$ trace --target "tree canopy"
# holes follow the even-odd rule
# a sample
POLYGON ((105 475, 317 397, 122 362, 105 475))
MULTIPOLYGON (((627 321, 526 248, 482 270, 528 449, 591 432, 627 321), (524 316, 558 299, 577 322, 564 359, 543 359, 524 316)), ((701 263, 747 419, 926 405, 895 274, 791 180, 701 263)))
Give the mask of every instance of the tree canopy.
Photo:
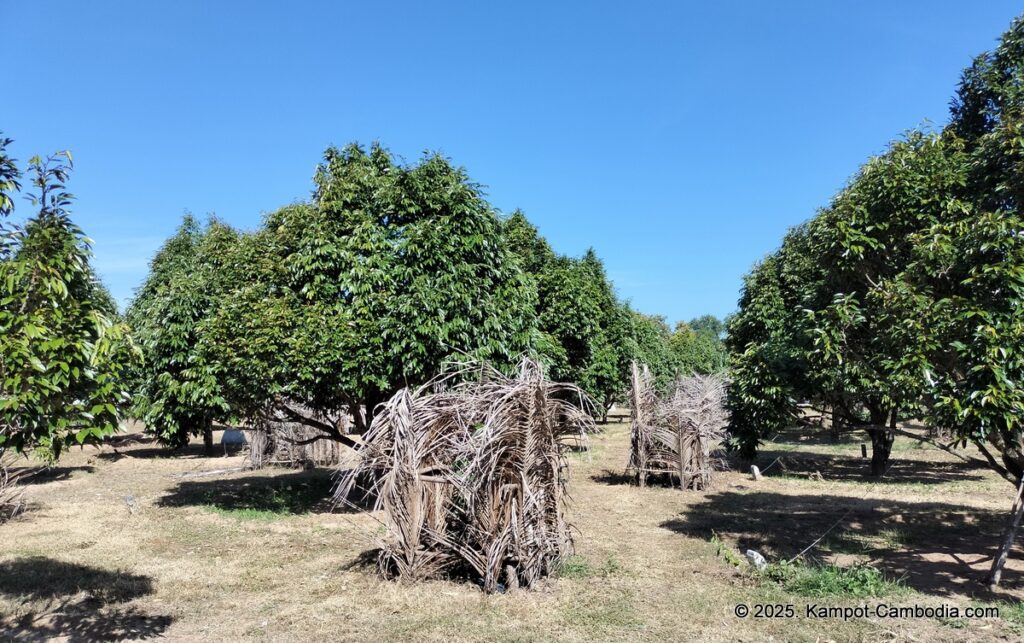
POLYGON ((151 262, 149 275, 135 295, 126 316, 146 360, 133 372, 134 387, 133 413, 163 442, 173 447, 185 446, 192 436, 203 435, 208 453, 212 448, 212 426, 214 421, 224 421, 230 417, 231 411, 214 366, 203 351, 204 325, 229 284, 224 264, 238 238, 237 232, 213 219, 204 230, 193 217, 187 215, 175 235, 167 240, 151 262))
POLYGON ((322 430, 329 437, 346 441, 339 428, 342 415, 349 415, 359 430, 366 429, 375 407, 404 385, 425 382, 439 372, 446 361, 473 358, 511 366, 529 347, 533 336, 532 289, 502 240, 500 220, 464 171, 434 153, 411 165, 401 165, 380 145, 365 150, 352 144, 344 149, 328 149, 315 177, 316 190, 310 202, 291 205, 270 214, 259 230, 241 239, 228 253, 228 262, 238 267, 204 326, 199 352, 212 365, 230 406, 246 416, 265 412, 268 407, 322 430))
MULTIPOLYGON (((37 210, 21 225, 0 224, 3 241, 0 245, 0 450, 23 452, 32 449, 47 459, 56 459, 66 446, 97 441, 117 430, 120 412, 128 397, 120 378, 133 353, 111 297, 99 282, 90 265, 90 242, 71 220, 68 209, 74 197, 64 188, 73 165, 67 152, 45 158, 33 157, 28 165, 34 192, 28 196, 37 210)), ((21 190, 19 169, 5 151, 11 140, 0 136, 0 215, 6 217, 14 210, 13 196, 21 190)))
POLYGON ((1012 480, 1019 479, 1024 463, 1020 422, 1024 409, 1019 384, 1024 373, 1019 356, 1024 265, 1021 261, 1020 174, 1022 96, 1017 79, 1024 60, 1024 25, 1017 19, 994 52, 978 57, 963 75, 949 125, 939 133, 911 132, 868 161, 825 210, 786 237, 782 247, 748 275, 737 315, 730 321, 732 444, 751 457, 759 440, 794 420, 797 401, 812 401, 831 408, 835 420, 870 432, 874 449, 872 473, 884 474, 897 419, 919 417, 952 430, 959 441, 976 443, 992 466, 1012 480))

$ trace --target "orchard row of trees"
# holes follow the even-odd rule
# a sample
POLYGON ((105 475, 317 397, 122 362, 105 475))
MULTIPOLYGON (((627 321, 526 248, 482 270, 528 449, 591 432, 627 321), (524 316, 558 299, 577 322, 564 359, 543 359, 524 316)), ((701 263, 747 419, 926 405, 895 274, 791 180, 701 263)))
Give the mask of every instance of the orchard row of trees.
POLYGON ((681 371, 723 369, 726 360, 719 327, 705 319, 696 331, 683 324, 673 334, 662 319, 640 314, 618 299, 601 262, 592 250, 580 259, 558 256, 520 212, 500 218, 465 172, 437 154, 412 165, 399 164, 384 148, 351 146, 328 150, 315 175, 313 198, 270 213, 258 230, 244 234, 215 219, 202 227, 190 216, 153 259, 150 275, 127 311, 127 320, 146 359, 135 373, 134 413, 165 442, 179 446, 198 433, 210 436, 212 423, 279 415, 319 430, 319 437, 357 446, 345 427, 361 433, 371 424, 375 408, 401 387, 429 380, 451 360, 473 359, 511 368, 525 352, 539 357, 555 379, 577 383, 600 403, 600 416, 624 393, 630 360, 649 362, 666 382, 681 371))
POLYGON ((797 420, 798 402, 809 401, 828 411, 837 422, 869 432, 873 445, 872 473, 885 474, 897 421, 917 417, 953 433, 956 444, 974 443, 994 469, 1016 485, 1024 471, 1024 224, 1021 209, 1024 192, 1024 21, 1016 20, 993 52, 981 55, 964 72, 952 105, 950 123, 940 131, 912 131, 869 160, 830 204, 808 222, 790 231, 778 249, 747 274, 738 310, 728 327, 732 385, 730 395, 732 446, 752 458, 760 441, 797 420))
MULTIPOLYGON (((70 154, 29 161, 34 212, 21 226, 3 222, 0 268, 0 449, 41 449, 54 459, 65 446, 100 439, 116 430, 120 415, 131 414, 169 446, 181 446, 198 434, 212 447, 212 424, 279 416, 317 428, 320 437, 356 446, 349 429, 362 433, 372 421, 375 408, 401 387, 430 380, 450 360, 475 359, 510 368, 524 352, 540 358, 555 379, 577 383, 599 403, 598 416, 624 395, 630 360, 642 360, 667 384, 680 372, 712 372, 726 367, 722 322, 707 316, 671 330, 663 319, 638 313, 617 297, 599 258, 590 250, 581 258, 558 256, 520 212, 501 218, 465 172, 437 154, 410 165, 399 164, 383 147, 328 149, 315 175, 312 199, 273 211, 254 232, 239 231, 214 218, 202 225, 189 215, 152 260, 150 273, 123 318, 90 267, 90 242, 67 216, 72 197, 64 187, 72 166, 70 154)), ((24 176, 6 152, 9 140, 0 141, 0 221, 8 220, 24 176)))

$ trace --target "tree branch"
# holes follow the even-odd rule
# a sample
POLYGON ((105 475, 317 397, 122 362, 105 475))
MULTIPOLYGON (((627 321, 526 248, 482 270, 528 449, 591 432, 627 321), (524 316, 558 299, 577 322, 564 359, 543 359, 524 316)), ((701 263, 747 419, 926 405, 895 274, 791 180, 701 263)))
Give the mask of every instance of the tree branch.
POLYGON ((1018 482, 1006 468, 999 464, 984 445, 981 440, 975 439, 973 441, 975 445, 982 453, 988 462, 990 467, 1002 476, 1002 477, 1016 486, 1018 482))
POLYGON ((972 463, 989 464, 979 459, 970 457, 957 452, 949 445, 943 444, 934 439, 912 433, 903 429, 896 428, 891 430, 899 435, 913 439, 929 444, 954 456, 965 462, 972 463))
POLYGON ((359 450, 362 445, 350 437, 340 432, 336 427, 321 421, 314 418, 308 417, 291 408, 286 404, 280 404, 278 408, 288 419, 318 430, 326 435, 319 436, 307 441, 291 442, 298 445, 309 444, 320 439, 331 439, 345 445, 354 450, 359 450))

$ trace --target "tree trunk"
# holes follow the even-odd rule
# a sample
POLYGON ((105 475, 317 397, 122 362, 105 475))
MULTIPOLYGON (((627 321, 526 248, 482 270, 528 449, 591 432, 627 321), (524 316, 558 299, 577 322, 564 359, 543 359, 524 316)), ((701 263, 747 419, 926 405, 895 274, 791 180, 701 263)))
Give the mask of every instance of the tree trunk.
POLYGON ((204 453, 206 457, 212 457, 214 454, 214 442, 212 425, 212 421, 208 420, 204 421, 203 431, 204 453))
POLYGON ((679 429, 678 434, 679 477, 680 479, 680 488, 684 491, 688 489, 690 485, 690 477, 688 469, 691 457, 691 452, 689 443, 685 436, 683 431, 679 429))
POLYGON ((369 430, 372 424, 375 413, 376 406, 382 402, 383 402, 383 395, 376 391, 372 391, 367 393, 364 399, 364 412, 365 430, 369 430))
MULTIPOLYGON (((886 411, 877 407, 869 407, 871 426, 868 430, 872 443, 871 476, 876 477, 882 477, 886 473, 894 439, 895 433, 885 426, 888 415, 886 411)), ((892 416, 893 423, 895 420, 895 410, 892 416)))
POLYGON ((1011 514, 1011 520, 1005 533, 1003 543, 998 554, 994 559, 991 569, 986 580, 989 590, 993 591, 999 586, 1002 572, 1011 550, 1024 512, 1024 502, 1022 502, 1022 493, 1024 493, 1024 478, 1021 478, 1011 514))
POLYGON ((822 411, 822 424, 828 423, 829 431, 832 443, 838 443, 840 439, 840 422, 837 420, 835 407, 827 404, 823 404, 822 411))

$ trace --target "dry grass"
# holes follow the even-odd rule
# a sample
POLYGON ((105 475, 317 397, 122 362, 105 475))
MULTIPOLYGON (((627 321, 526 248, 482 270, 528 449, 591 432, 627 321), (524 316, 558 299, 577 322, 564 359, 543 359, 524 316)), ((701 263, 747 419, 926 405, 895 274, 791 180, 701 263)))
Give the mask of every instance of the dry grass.
POLYGON ((241 465, 242 456, 205 460, 197 443, 188 454, 172 456, 146 442, 70 452, 57 468, 25 480, 29 510, 0 528, 0 637, 98 639, 165 637, 171 640, 674 640, 739 641, 1017 640, 1019 627, 1008 617, 978 621, 739 619, 732 614, 737 601, 858 605, 863 599, 806 599, 771 584, 760 584, 716 554, 712 530, 730 552, 754 546, 772 559, 797 553, 845 513, 852 510, 816 555, 842 565, 866 561, 906 580, 914 595, 884 599, 891 604, 970 604, 974 601, 1020 600, 1024 573, 1017 550, 1006 575, 1005 595, 972 595, 982 575, 1010 501, 1010 486, 981 469, 964 467, 945 454, 898 439, 890 482, 868 483, 855 436, 839 444, 787 435, 768 446, 763 465, 786 453, 788 473, 772 467, 760 484, 739 473, 722 472, 706 492, 683 494, 668 488, 641 489, 625 484, 621 470, 629 451, 628 427, 614 424, 592 439, 593 451, 570 456, 570 521, 576 525, 575 556, 567 560, 559 577, 531 592, 485 595, 476 584, 438 580, 416 584, 379 580, 365 554, 374 546, 365 534, 379 526, 369 514, 329 512, 330 474, 269 469, 214 478, 178 480, 176 473, 241 465), (139 509, 131 513, 124 497, 134 497, 139 509), (811 480, 805 472, 818 470, 825 480, 811 480))

